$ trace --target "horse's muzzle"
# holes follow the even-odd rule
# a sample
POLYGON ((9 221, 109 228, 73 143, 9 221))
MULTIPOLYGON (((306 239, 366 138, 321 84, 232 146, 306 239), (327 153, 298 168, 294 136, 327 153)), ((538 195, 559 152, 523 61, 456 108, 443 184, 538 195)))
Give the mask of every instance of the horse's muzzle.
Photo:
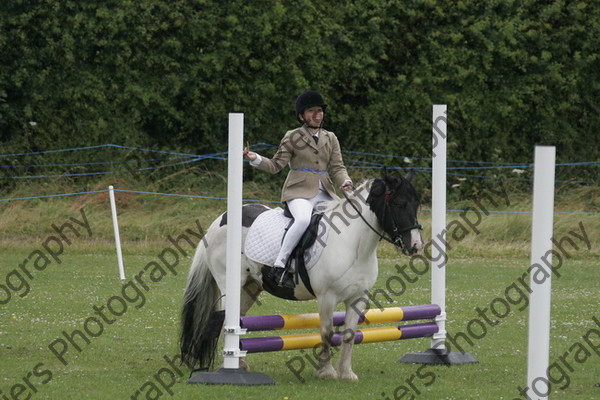
POLYGON ((423 244, 420 229, 413 229, 411 232, 411 246, 408 250, 409 255, 414 256, 419 256, 422 254, 423 244))
POLYGON ((404 254, 410 256, 420 256, 422 253, 422 247, 421 245, 413 244, 412 247, 408 248, 404 248, 402 249, 404 254))
POLYGON ((422 252, 421 248, 417 248, 417 246, 413 246, 409 251, 409 255, 414 256, 419 256, 423 253, 422 252))

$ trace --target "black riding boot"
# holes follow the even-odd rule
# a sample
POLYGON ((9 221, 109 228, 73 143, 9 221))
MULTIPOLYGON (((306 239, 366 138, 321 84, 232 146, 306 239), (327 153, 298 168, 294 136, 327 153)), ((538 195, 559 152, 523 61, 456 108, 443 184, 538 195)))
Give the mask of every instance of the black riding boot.
POLYGON ((276 282, 278 286, 292 289, 295 288, 295 284, 293 274, 289 272, 286 268, 273 267, 271 270, 271 278, 276 282))

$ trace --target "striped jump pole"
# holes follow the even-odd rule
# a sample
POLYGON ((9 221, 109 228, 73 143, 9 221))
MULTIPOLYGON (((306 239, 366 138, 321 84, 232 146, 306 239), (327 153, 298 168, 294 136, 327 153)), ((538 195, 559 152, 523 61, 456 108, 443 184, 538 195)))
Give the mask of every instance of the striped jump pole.
MULTIPOLYGON (((320 327, 320 319, 318 313, 309 313, 305 314, 281 315, 249 316, 243 316, 239 319, 241 328, 250 331, 285 330, 315 328, 320 327)), ((438 305, 432 304, 422 305, 386 308, 382 309, 372 309, 360 315, 359 320, 359 324, 371 324, 386 323, 427 319, 432 319, 440 314, 441 309, 438 305)), ((345 318, 345 312, 339 311, 333 313, 333 326, 344 326, 345 318)))
MULTIPOLYGON (((314 334, 305 334, 278 336, 249 338, 240 339, 240 348, 248 353, 256 353, 291 350, 314 348, 318 347, 322 341, 320 334, 316 333, 314 334)), ((434 322, 429 323, 407 324, 408 325, 371 328, 356 331, 353 339, 355 344, 391 341, 414 338, 429 337, 438 332, 438 325, 434 322)), ((336 346, 340 346, 343 340, 352 340, 343 338, 344 332, 335 332, 331 339, 331 345, 336 346)))

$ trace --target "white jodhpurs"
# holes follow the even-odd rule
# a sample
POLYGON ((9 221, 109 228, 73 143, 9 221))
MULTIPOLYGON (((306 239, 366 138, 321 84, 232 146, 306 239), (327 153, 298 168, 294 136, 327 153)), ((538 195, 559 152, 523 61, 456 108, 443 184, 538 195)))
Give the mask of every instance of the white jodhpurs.
POLYGON ((288 230, 285 236, 279 253, 273 267, 284 268, 287 260, 294 249, 300 240, 303 234, 309 226, 313 209, 317 203, 332 200, 328 193, 321 189, 313 199, 304 199, 300 198, 287 201, 287 206, 293 217, 294 221, 288 230))

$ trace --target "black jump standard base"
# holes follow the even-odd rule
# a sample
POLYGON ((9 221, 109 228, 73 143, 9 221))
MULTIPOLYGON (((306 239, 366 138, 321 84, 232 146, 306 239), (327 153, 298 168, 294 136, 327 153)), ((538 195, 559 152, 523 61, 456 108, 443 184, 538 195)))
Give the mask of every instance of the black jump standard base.
POLYGON ((267 375, 263 373, 253 372, 249 372, 241 368, 221 368, 216 371, 210 372, 201 372, 195 375, 188 380, 187 383, 194 384, 210 384, 233 385, 247 386, 256 385, 271 385, 275 384, 275 381, 267 375))

